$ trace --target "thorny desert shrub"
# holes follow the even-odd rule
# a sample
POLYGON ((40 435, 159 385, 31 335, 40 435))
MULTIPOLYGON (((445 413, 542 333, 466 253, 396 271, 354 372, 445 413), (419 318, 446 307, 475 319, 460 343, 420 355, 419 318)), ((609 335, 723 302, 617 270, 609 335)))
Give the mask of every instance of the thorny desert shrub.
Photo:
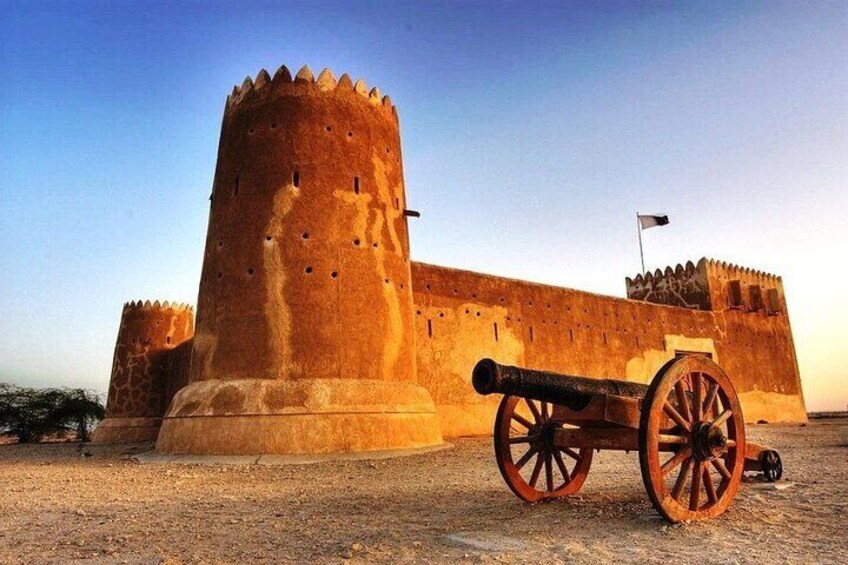
POLYGON ((90 429, 105 416, 105 407, 95 393, 81 389, 39 389, 20 387, 5 383, 0 383, 0 433, 16 436, 21 443, 38 442, 47 435, 75 432, 80 441, 88 441, 90 429))

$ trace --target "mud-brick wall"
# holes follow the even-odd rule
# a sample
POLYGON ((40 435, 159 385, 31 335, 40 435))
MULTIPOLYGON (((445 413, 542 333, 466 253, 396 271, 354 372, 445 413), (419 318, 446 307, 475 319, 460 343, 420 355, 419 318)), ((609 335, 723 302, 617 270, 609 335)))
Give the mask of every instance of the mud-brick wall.
POLYGON ((114 357, 107 402, 107 418, 161 418, 174 394, 187 381, 188 359, 194 328, 193 311, 190 306, 147 301, 124 304, 114 357))
POLYGON ((716 315, 721 337, 716 343, 723 366, 733 378, 742 396, 746 419, 750 421, 804 421, 806 416, 795 350, 782 279, 774 275, 717 261, 704 259, 699 262, 699 269, 703 265, 708 277, 712 305, 716 315))
POLYGON ((663 271, 657 270, 653 273, 639 274, 634 279, 626 278, 627 297, 636 300, 660 304, 705 310, 712 310, 708 273, 706 267, 706 262, 700 261, 696 267, 690 260, 685 266, 678 264, 676 268, 668 267, 663 271))
MULTIPOLYGON (((498 398, 477 396, 470 383, 471 369, 480 358, 490 357, 500 362, 577 375, 648 382, 663 363, 679 352, 706 352, 727 368, 742 391, 765 390, 788 397, 783 404, 795 409, 781 409, 782 420, 804 419, 803 403, 787 382, 797 375, 778 363, 764 371, 748 362, 751 350, 740 346, 742 342, 766 343, 765 349, 784 352, 787 344, 778 327, 766 334, 759 328, 729 315, 604 296, 412 262, 412 273, 419 382, 429 390, 438 408, 444 436, 478 435, 490 433, 498 398), (731 324, 736 338, 730 345, 721 342, 731 324), (774 386, 785 385, 787 393, 777 393, 774 386)), ((764 353, 756 358, 762 364, 771 364, 764 353)))
POLYGON ((361 80, 354 85, 346 74, 337 82, 328 69, 315 81, 306 67, 293 79, 283 66, 272 79, 264 71, 229 99, 222 127, 198 302, 197 331, 193 352, 191 381, 211 380, 352 378, 414 381, 408 253, 408 239, 398 122, 391 101, 374 88, 369 96, 361 80))
POLYGON ((106 417, 95 430, 93 440, 99 443, 126 443, 155 440, 164 414, 170 402, 178 390, 187 383, 194 326, 192 309, 184 305, 145 301, 124 304, 119 331, 116 343, 106 409, 106 417))

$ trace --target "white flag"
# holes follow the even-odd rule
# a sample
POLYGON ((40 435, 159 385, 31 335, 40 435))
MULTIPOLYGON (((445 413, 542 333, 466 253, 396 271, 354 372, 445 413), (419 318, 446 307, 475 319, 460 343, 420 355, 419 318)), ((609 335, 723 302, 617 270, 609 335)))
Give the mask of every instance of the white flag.
POLYGON ((662 226, 668 224, 669 222, 668 216, 664 214, 660 215, 638 215, 638 219, 643 230, 653 227, 662 226))

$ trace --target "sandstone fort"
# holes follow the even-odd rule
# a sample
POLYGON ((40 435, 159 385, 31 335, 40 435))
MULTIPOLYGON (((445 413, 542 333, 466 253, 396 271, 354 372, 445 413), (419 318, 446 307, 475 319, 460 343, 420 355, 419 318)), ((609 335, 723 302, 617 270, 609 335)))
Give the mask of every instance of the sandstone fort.
POLYGON ((801 422, 807 418, 781 277, 705 258, 626 280, 626 300, 412 261, 407 223, 416 213, 407 208, 397 107, 377 89, 324 69, 316 79, 306 66, 293 77, 284 65, 272 77, 264 70, 232 91, 224 109, 196 313, 189 306, 147 301, 124 304, 115 350, 106 417, 96 432, 96 442, 115 443, 156 439, 158 452, 178 454, 298 454, 422 448, 441 444, 446 437, 489 434, 498 398, 477 396, 471 385, 471 370, 480 358, 545 370, 646 383, 667 360, 686 353, 706 354, 724 368, 738 391, 746 421, 801 422))

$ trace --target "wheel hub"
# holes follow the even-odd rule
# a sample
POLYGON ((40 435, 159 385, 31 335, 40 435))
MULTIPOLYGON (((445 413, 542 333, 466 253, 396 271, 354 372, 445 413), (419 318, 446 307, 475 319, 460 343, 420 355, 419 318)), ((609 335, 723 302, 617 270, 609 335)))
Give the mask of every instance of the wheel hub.
POLYGON ((539 426, 538 435, 539 448, 544 451, 548 452, 552 452, 555 450, 554 441, 556 429, 560 427, 560 425, 551 421, 539 426))
POLYGON ((693 450, 696 457, 701 460, 710 460, 721 456, 726 449, 728 440, 723 431, 719 427, 714 426, 707 422, 697 424, 695 433, 693 435, 693 450))

